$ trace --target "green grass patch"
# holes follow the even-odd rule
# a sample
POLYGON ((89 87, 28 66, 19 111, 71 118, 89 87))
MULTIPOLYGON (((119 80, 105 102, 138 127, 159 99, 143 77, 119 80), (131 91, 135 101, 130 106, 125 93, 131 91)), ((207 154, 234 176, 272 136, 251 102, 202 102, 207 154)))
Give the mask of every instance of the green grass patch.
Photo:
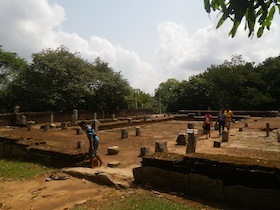
POLYGON ((153 210, 194 210, 199 208, 191 208, 179 203, 175 203, 166 199, 158 197, 154 195, 131 195, 131 196, 113 203, 109 206, 107 207, 103 207, 102 210, 153 210))
POLYGON ((44 174, 53 171, 53 169, 52 168, 48 168, 39 164, 32 163, 19 160, 14 160, 0 159, 0 178, 6 180, 15 180, 30 179, 44 174))

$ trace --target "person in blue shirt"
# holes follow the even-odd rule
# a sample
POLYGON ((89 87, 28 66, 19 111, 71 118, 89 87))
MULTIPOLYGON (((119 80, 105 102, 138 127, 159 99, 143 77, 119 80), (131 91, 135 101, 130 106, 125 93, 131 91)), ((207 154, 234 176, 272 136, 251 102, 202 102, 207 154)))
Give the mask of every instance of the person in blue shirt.
POLYGON ((94 168, 94 161, 95 157, 100 163, 100 167, 103 163, 103 162, 98 154, 99 141, 99 137, 96 134, 95 130, 84 121, 83 121, 79 123, 79 125, 81 128, 81 129, 86 131, 86 134, 89 141, 89 153, 88 153, 90 161, 90 167, 93 168, 94 168))

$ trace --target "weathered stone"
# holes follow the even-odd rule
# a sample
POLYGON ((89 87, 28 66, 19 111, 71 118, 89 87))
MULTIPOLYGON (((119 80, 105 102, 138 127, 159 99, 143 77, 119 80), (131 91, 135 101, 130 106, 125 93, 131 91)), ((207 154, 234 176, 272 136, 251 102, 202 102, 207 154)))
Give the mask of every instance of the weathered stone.
POLYGON ((128 138, 128 134, 127 129, 121 129, 121 139, 128 138))
POLYGON ((140 127, 137 127, 135 128, 136 136, 141 136, 141 128, 140 127))
POLYGON ((187 138, 185 133, 180 133, 178 136, 176 141, 178 145, 186 145, 187 143, 187 138))
POLYGON ((78 135, 83 133, 83 130, 81 128, 77 128, 76 131, 77 136, 78 135))
POLYGON ((228 142, 229 138, 229 132, 225 130, 222 132, 222 142, 228 142))
POLYGON ((221 146, 221 142, 217 141, 214 141, 214 147, 216 148, 220 148, 221 146))
POLYGON ((248 127, 248 123, 244 123, 244 127, 248 127))
POLYGON ((65 122, 61 122, 61 127, 62 131, 63 129, 67 129, 67 123, 65 122))
POLYGON ((99 123, 101 123, 97 120, 95 118, 92 122, 92 128, 97 132, 99 129, 99 123))
POLYGON ((44 126, 44 130, 45 132, 50 130, 50 124, 45 124, 44 126))
POLYGON ((243 128, 239 128, 239 131, 242 132, 243 130, 243 128))
POLYGON ((186 154, 195 153, 196 147, 196 138, 194 134, 195 133, 188 133, 188 142, 186 152, 186 154))
POLYGON ((77 142, 77 149, 80 149, 85 147, 85 141, 83 140, 81 140, 77 142))
POLYGON ((149 148, 145 146, 143 147, 141 147, 140 150, 140 157, 142 157, 148 155, 149 155, 149 148))
POLYGON ((131 126, 132 124, 132 118, 128 118, 127 121, 128 119, 128 125, 131 126))
POLYGON ((34 130, 33 129, 33 125, 31 124, 27 124, 28 131, 34 130))
POLYGON ((119 161, 112 161, 110 162, 109 162, 107 166, 113 168, 117 167, 122 163, 119 161))
POLYGON ((108 147, 107 150, 107 154, 110 155, 115 155, 119 153, 119 146, 111 146, 113 147, 108 147))
POLYGON ((187 128, 190 129, 194 129, 194 125, 196 124, 193 123, 188 123, 187 128))
POLYGON ((167 141, 156 141, 155 144, 155 152, 159 152, 166 153, 168 152, 167 145, 167 141))

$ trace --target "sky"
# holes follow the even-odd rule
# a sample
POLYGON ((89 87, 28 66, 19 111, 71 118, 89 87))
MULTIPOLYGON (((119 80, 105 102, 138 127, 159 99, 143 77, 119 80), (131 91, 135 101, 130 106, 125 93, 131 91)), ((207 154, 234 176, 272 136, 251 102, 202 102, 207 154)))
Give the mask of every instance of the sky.
POLYGON ((82 58, 93 62, 98 57, 105 62, 116 72, 120 72, 132 87, 153 95, 159 84, 173 78, 179 81, 188 80, 190 76, 196 75, 207 70, 209 66, 222 64, 226 60, 230 60, 233 55, 242 55, 243 60, 258 64, 271 57, 280 56, 280 16, 277 10, 270 30, 265 32, 261 38, 248 38, 248 31, 244 31, 244 25, 240 26, 236 35, 233 39, 228 34, 233 24, 228 20, 217 30, 216 24, 220 16, 216 13, 208 14, 204 9, 204 0, 78 0, 0 0, 0 46, 6 51, 14 52, 29 62, 32 62, 32 53, 38 53, 47 48, 55 49, 62 45, 67 47, 71 53, 79 52, 82 58))

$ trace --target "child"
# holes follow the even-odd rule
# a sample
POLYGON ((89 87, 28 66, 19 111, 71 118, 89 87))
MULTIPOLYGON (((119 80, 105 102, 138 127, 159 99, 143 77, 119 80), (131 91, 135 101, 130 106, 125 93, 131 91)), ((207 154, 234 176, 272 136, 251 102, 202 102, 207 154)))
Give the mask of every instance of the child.
POLYGON ((79 123, 79 125, 82 129, 86 131, 86 134, 89 141, 89 151, 90 165, 91 168, 94 168, 94 158, 96 158, 100 163, 100 167, 103 163, 99 155, 98 155, 99 137, 97 136, 95 131, 91 126, 87 125, 85 121, 83 121, 79 123))

